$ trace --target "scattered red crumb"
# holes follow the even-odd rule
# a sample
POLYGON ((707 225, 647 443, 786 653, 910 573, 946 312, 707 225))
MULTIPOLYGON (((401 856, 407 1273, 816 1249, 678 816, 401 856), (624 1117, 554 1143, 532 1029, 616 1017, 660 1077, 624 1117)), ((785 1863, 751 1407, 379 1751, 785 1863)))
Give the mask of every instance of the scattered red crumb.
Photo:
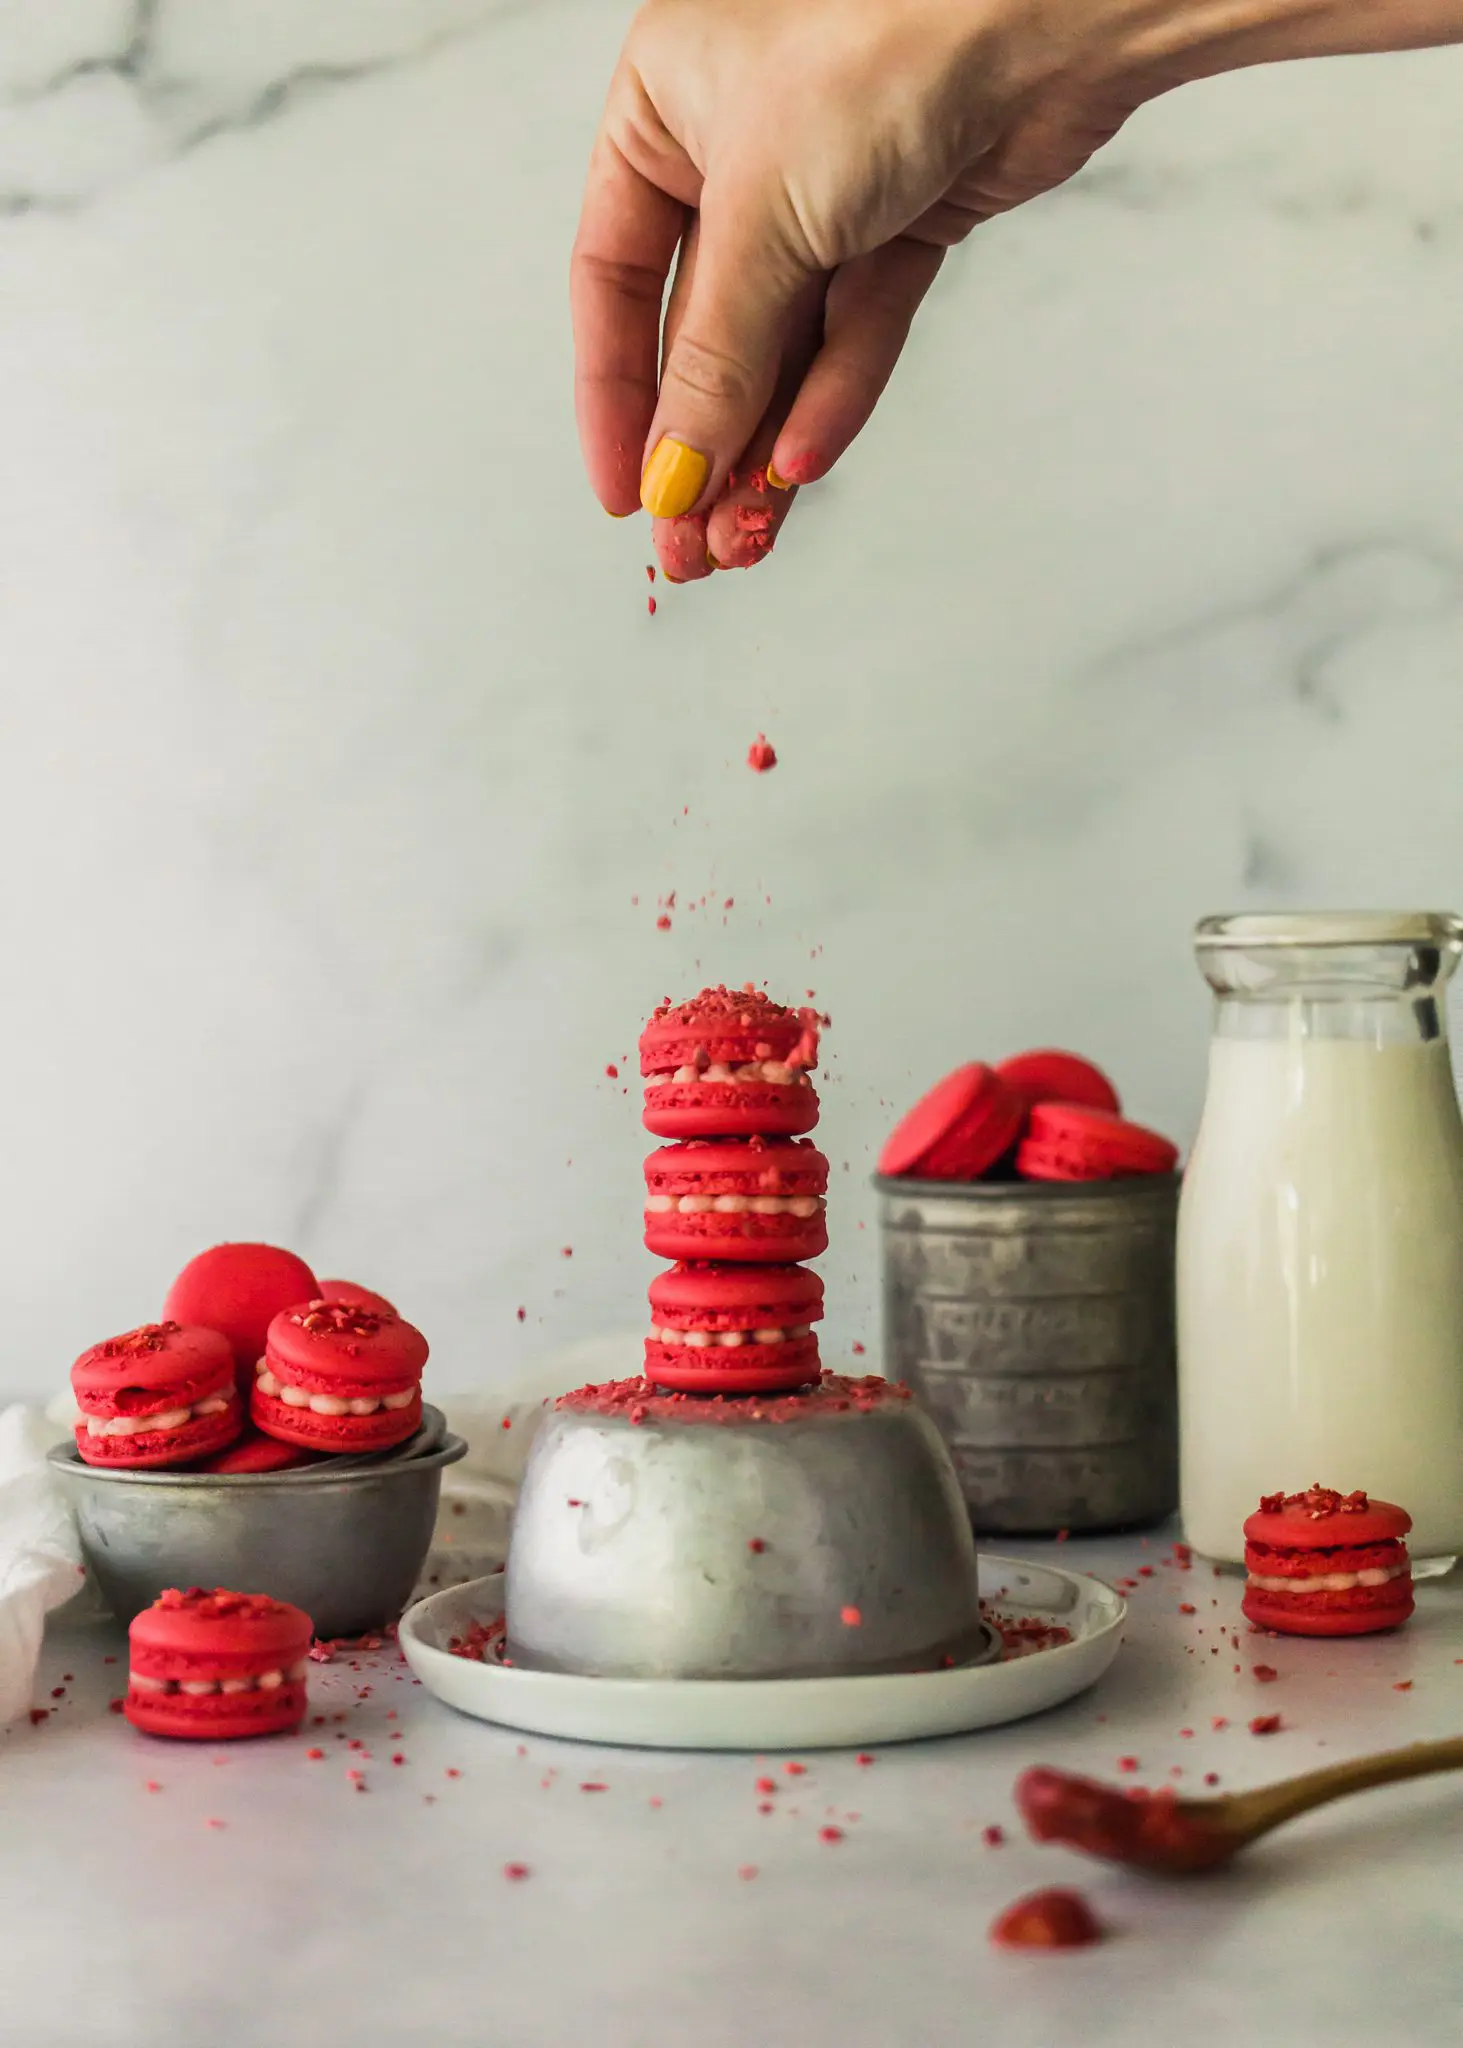
POLYGON ((1261 1683, 1269 1683, 1278 1680, 1279 1674, 1277 1668, 1257 1662, 1252 1668, 1254 1677, 1261 1683))
POLYGON ((1196 1613, 1196 1607, 1190 1603, 1180 1603, 1178 1610, 1182 1615, 1190 1616, 1196 1613))
POLYGON ((445 1776, 450 1779, 459 1779, 462 1775, 460 1768, 449 1767, 445 1771, 445 1776))
POLYGON ((990 1847, 1000 1846, 1006 1841, 1004 1830, 998 1823, 985 1826, 982 1832, 982 1838, 986 1845, 990 1847))
POLYGON ((650 616, 655 616, 657 611, 657 602, 653 595, 647 598, 647 609, 650 616))
POLYGON ((102 1661, 106 1665, 114 1665, 117 1661, 116 1655, 105 1655, 102 1661))
POLYGON ((516 1319, 521 1323, 526 1320, 526 1308, 520 1305, 516 1310, 516 1319))
POLYGON ((1173 1547, 1173 1557, 1176 1567, 1181 1570, 1190 1570, 1192 1565, 1192 1551, 1190 1546, 1180 1542, 1176 1542, 1173 1547))
POLYGON ((777 1789, 776 1781, 769 1777, 764 1776, 757 1779, 755 1783, 755 1788, 760 1794, 767 1795, 775 1793, 777 1789))
MULTIPOLYGON (((38 1726, 48 1718, 51 1710, 46 1708, 32 1708, 29 1712, 29 1721, 32 1726, 38 1726)), ((121 1702, 119 1700, 108 1703, 111 1711, 121 1713, 121 1702)))
POLYGON ((62 1685, 52 1689, 50 1695, 51 1699, 62 1699, 65 1695, 66 1686, 62 1685))
POLYGON ((1211 1771, 1205 1774, 1204 1779, 1205 1784, 1211 1786, 1219 1784, 1220 1778, 1218 1773, 1211 1771))
POLYGON ((653 584, 656 578, 656 570, 653 565, 647 564, 646 569, 647 580, 653 584))
POLYGON ((619 1078, 619 1067, 613 1063, 608 1063, 605 1068, 605 1074, 608 1078, 615 1079, 619 1078))
POLYGON ((1279 1713, 1253 1718, 1249 1723, 1249 1731, 1255 1735, 1267 1735, 1279 1731, 1282 1724, 1279 1713))
POLYGON ((1070 1536, 1070 1531, 1065 1528, 1057 1530, 1054 1540, 1060 1543, 1068 1541, 1070 1536))
POLYGON ((145 1783, 145 1790, 150 1794, 160 1793, 164 1788, 160 1782, 148 1779, 145 1783))
POLYGON ((860 1766, 868 1766, 873 1764, 876 1760, 875 1755, 868 1753, 859 1753, 856 1758, 856 1763, 860 1766))
POLYGON ((769 1815, 775 1811, 774 1805, 770 1802, 766 1801, 762 1801, 757 1805, 757 1810, 760 1815, 769 1815))
POLYGON ((768 772, 777 765, 777 756, 773 747, 766 739, 764 734, 760 733, 750 748, 747 757, 747 765, 760 774, 768 772))
POLYGON ((600 1793, 605 1792, 609 1789, 606 1783, 597 1781, 586 1781, 581 1783, 579 1789, 586 1793, 600 1793))
POLYGON ((222 1830, 227 1826, 226 1822, 219 1818, 209 1817, 204 1824, 211 1829, 222 1830))
POLYGON ((1139 1567, 1139 1577, 1150 1577, 1154 1575, 1154 1568, 1150 1565, 1144 1565, 1139 1567))
POLYGON ((1117 1760, 1119 1769, 1124 1772, 1134 1772, 1140 1768, 1139 1761, 1135 1756, 1124 1756, 1117 1760))
POLYGON ((406 1764, 406 1759, 403 1754, 397 1753, 392 1755, 391 1762, 394 1766, 400 1766, 406 1764))
POLYGON ((752 1881, 758 1876, 758 1866, 748 1864, 739 1867, 737 1873, 739 1879, 743 1881, 752 1881))
POLYGON ((506 1622, 501 1616, 488 1623, 471 1622, 465 1634, 448 1640, 449 1653, 469 1661, 485 1661, 500 1648, 506 1633, 506 1622))
POLYGON ((982 1601, 982 1617, 1001 1637, 1003 1649, 1002 1661, 1009 1661, 1046 1650, 1060 1647, 1072 1641, 1071 1631, 1064 1626, 1029 1616, 1007 1616, 982 1601))
POLYGON ((659 1809, 663 1804, 662 1798, 658 1796, 651 1796, 648 1803, 653 1808, 659 1809))
MULTIPOLYGON (((108 1712, 119 1715, 123 1712, 124 1702, 123 1698, 119 1696, 108 1700, 108 1712)), ((38 1710, 32 1709, 30 1717, 33 1726, 48 1715, 49 1710, 45 1709, 38 1710)))
POLYGON ((754 1554, 762 1554, 766 1549, 765 1541, 759 1537, 748 1538, 747 1547, 748 1551, 754 1554))
POLYGON ((306 1752, 306 1756, 307 1760, 317 1761, 323 1759, 325 1752, 320 1747, 311 1747, 306 1752))
POLYGON ((807 1767, 802 1762, 788 1761, 783 1764, 782 1768, 785 1774, 791 1776, 798 1776, 805 1775, 807 1767))
POLYGON ((522 1881, 530 1876, 530 1866, 520 1862, 511 1862, 503 1865, 503 1876, 510 1881, 522 1881))
POLYGON ((840 1620, 845 1627, 859 1627, 862 1623, 862 1616, 861 1611, 856 1605, 844 1605, 840 1611, 840 1620))
POLYGON ((1103 1931, 1082 1895, 1072 1890, 1053 1888, 1026 1895, 1005 1909, 990 1927, 990 1939, 998 1945, 1007 1947, 1061 1949, 1091 1944, 1101 1939, 1103 1931))
POLYGON ((1211 1726, 1216 1732, 1227 1728, 1229 1724, 1227 1717, 1217 1716, 1212 1718, 1211 1726))
POLYGON ((1409 1691, 1413 1688, 1414 1680, 1401 1681, 1394 1682, 1392 1689, 1402 1692, 1409 1691))
POLYGON ((835 1843, 845 1839, 844 1830, 836 1825, 832 1824, 826 1824, 819 1829, 819 1839, 826 1843, 835 1843))
POLYGON ((663 931, 667 931, 671 929, 671 919, 667 914, 663 913, 656 918, 656 929, 663 931))
POLYGON ((1185 1727, 1180 1729, 1179 1734, 1181 1738, 1192 1738, 1195 1731, 1190 1727, 1185 1727))

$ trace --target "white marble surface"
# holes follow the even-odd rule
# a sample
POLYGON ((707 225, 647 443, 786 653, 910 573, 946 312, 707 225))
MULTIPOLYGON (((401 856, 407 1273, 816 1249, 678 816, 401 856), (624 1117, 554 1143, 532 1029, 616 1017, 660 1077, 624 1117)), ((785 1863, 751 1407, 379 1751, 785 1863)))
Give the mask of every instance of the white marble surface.
POLYGON ((37 1696, 50 1717, 0 1736, 0 1900, 5 1912, 5 2037, 35 2048, 302 2048, 317 2042, 627 2048, 891 2048, 908 2043, 1104 2048, 1377 2048, 1453 2048, 1463 1987, 1463 1896, 1455 1879, 1463 1779, 1440 1778, 1343 1802, 1290 1826, 1224 1875, 1179 1884, 1135 1877, 1024 1840, 1009 1802, 1015 1773, 1037 1761, 1199 1794, 1210 1770, 1233 1790, 1354 1754, 1457 1731, 1463 1688, 1463 1585, 1423 1585, 1414 1622, 1396 1637, 1326 1643, 1230 1636, 1239 1582, 1174 1569, 1159 1539, 1024 1547, 1027 1554, 1136 1581, 1126 1648, 1097 1690, 1038 1721, 961 1739, 882 1750, 868 1767, 846 1752, 802 1755, 806 1775, 787 1776, 781 1760, 600 1751, 527 1738, 458 1717, 423 1693, 389 1651, 311 1670, 313 1711, 346 1717, 292 1738, 198 1748, 143 1739, 105 1708, 120 1686, 120 1635, 53 1629, 37 1696), (990 1920, 1022 1892, 1055 1882, 1080 1886, 1112 1935, 1102 1947, 1064 1955, 1015 1956, 989 1947, 990 1920), (1249 1718, 1274 1711, 1282 1732, 1252 1737, 1249 1718), (763 1816, 755 1780, 766 1773, 780 1785, 763 1816))
POLYGON ((570 415, 564 272, 587 141, 628 7, 623 0, 2 0, 0 18, 0 1007, 4 1041, 4 1392, 47 1392, 83 1343, 156 1312, 172 1269, 217 1237, 267 1235, 387 1289, 430 1331, 443 1386, 506 1379, 565 1341, 640 1318, 636 1118, 604 1067, 628 1051, 648 1004, 708 977, 815 988, 835 1019, 825 1132, 839 1175, 829 1278, 834 1349, 871 1336, 876 1282, 863 1177, 891 1108, 956 1060, 1056 1038, 1112 1065, 1138 1113, 1189 1136, 1198 1108, 1205 1017, 1186 932, 1202 911, 1286 901, 1446 902, 1459 894, 1463 577, 1459 131, 1463 53, 1349 62, 1219 81, 1144 112, 1073 188, 987 229, 950 263, 880 418, 833 480, 808 495, 770 566, 646 606, 644 531, 604 519, 581 483, 570 415), (783 757, 765 779, 741 765, 759 728, 783 757), (656 931, 657 898, 676 891, 673 930, 656 931))

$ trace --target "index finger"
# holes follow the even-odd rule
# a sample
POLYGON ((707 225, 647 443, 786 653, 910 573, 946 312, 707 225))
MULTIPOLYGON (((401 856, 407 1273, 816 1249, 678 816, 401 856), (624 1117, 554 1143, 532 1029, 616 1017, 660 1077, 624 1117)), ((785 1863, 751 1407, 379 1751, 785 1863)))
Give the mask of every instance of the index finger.
POLYGON ((657 403, 661 312, 666 280, 687 218, 682 204, 635 169, 608 133, 602 131, 595 144, 571 267, 571 295, 576 363, 575 402, 582 450, 591 485, 607 510, 621 517, 639 509, 644 444, 657 403))

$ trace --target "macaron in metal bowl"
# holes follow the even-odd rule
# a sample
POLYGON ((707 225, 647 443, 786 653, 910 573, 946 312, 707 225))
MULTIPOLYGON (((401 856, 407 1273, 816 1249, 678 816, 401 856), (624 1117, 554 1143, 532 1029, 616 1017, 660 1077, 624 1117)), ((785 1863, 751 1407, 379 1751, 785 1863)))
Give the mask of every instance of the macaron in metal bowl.
POLYGON ((320 1637, 356 1636, 398 1619, 410 1599, 433 1538, 443 1470, 466 1455, 466 1443, 448 1431, 440 1411, 427 1406, 415 1437, 393 1451, 374 1456, 328 1458, 299 1468, 259 1473, 214 1473, 93 1467, 82 1463, 72 1442, 57 1445, 47 1456, 76 1515, 85 1567, 114 1616, 125 1625, 169 1587, 216 1586, 268 1594, 305 1610, 320 1637))

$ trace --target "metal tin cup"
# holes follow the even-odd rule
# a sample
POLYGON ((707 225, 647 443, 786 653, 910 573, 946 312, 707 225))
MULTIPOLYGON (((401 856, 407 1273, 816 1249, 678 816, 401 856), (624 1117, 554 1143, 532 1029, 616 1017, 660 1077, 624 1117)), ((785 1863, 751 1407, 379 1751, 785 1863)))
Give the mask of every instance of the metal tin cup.
POLYGON ((1177 1411, 1174 1318, 1174 1250, 1179 1179, 1165 1175, 1079 1183, 952 1183, 876 1177, 883 1241, 885 1364, 890 1376, 907 1380, 934 1415, 949 1444, 975 1526, 987 1533, 1088 1533, 1149 1524, 1171 1512, 1177 1504, 1177 1411))

